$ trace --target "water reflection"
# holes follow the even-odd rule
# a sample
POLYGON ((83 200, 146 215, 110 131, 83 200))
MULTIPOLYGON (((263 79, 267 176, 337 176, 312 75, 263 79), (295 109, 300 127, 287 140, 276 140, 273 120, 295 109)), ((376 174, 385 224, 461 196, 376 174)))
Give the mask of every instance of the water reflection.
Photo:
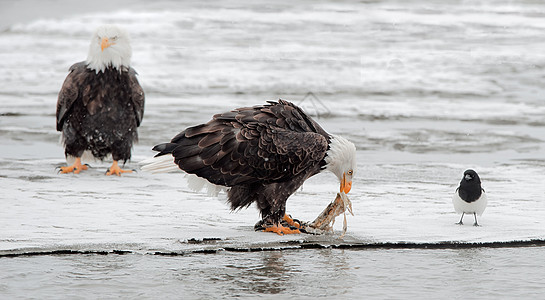
POLYGON ((116 257, 111 255, 106 255, 88 254, 90 255, 85 255, 86 259, 76 260, 69 256, 59 256, 59 259, 64 262, 60 265, 66 265, 69 269, 69 271, 59 274, 59 279, 70 278, 68 279, 88 278, 90 277, 96 280, 110 280, 116 277, 129 275, 134 264, 139 261, 134 259, 125 260, 123 256, 116 257))
POLYGON ((246 287, 248 291, 255 292, 262 294, 277 294, 294 290, 303 291, 302 294, 313 294, 317 290, 323 290, 325 286, 332 286, 328 293, 334 295, 344 294, 354 282, 354 276, 351 272, 351 265, 343 250, 324 249, 316 251, 279 251, 263 252, 259 254, 260 258, 260 264, 256 265, 251 265, 242 267, 244 282, 242 286, 246 287))
POLYGON ((242 278, 241 287, 250 291, 262 294, 278 294, 288 289, 292 289, 293 280, 296 280, 296 275, 299 271, 290 264, 286 264, 286 260, 282 251, 262 252, 261 259, 261 264, 245 266, 241 268, 236 266, 226 266, 229 268, 235 268, 240 269, 243 275, 242 278))
POLYGON ((204 279, 207 291, 213 290, 218 296, 240 296, 257 293, 271 295, 282 293, 293 288, 298 270, 287 262, 282 251, 268 251, 256 253, 222 253, 214 255, 199 255, 184 257, 165 258, 178 267, 171 270, 175 272, 174 276, 186 286, 185 295, 198 294, 202 284, 194 282, 196 278, 204 279))
POLYGON ((205 278, 207 291, 214 290, 215 294, 227 297, 238 297, 258 294, 269 295, 289 294, 293 291, 297 291, 301 295, 314 295, 317 290, 326 291, 326 295, 343 295, 349 293, 357 283, 358 277, 354 272, 357 261, 352 261, 349 254, 342 250, 323 249, 314 251, 268 251, 252 253, 225 253, 213 255, 198 255, 186 257, 165 258, 172 260, 172 264, 179 266, 171 270, 175 272, 175 277, 185 285, 185 295, 197 294, 201 284, 192 285, 195 278, 205 278))
POLYGON ((318 297, 343 298, 446 298, 450 299, 471 298, 511 298, 538 299, 545 293, 545 267, 540 263, 545 252, 545 247, 529 248, 432 250, 412 249, 377 250, 342 250, 336 249, 272 251, 244 253, 221 253, 210 255, 194 255, 167 257, 148 255, 79 255, 0 258, 0 292, 5 299, 19 298, 23 295, 28 298, 88 298, 165 298, 202 299, 241 298, 261 296, 265 298, 278 297, 295 297, 314 298, 318 297))
POLYGON ((453 250, 456 255, 452 255, 452 266, 455 270, 455 274, 463 274, 463 273, 479 271, 481 272, 490 270, 490 266, 489 263, 490 259, 490 255, 487 254, 489 250, 488 248, 472 248, 466 249, 453 250))

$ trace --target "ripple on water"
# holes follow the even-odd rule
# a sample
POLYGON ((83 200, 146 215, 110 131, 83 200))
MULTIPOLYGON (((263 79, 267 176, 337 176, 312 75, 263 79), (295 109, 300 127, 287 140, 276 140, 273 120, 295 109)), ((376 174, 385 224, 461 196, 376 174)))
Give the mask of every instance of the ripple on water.
POLYGON ((526 248, 485 248, 428 250, 424 249, 356 250, 324 249, 206 254, 197 254, 171 257, 133 254, 123 255, 62 255, 7 258, 0 259, 3 271, 0 275, 1 289, 6 297, 20 296, 46 298, 62 295, 77 295, 84 298, 93 297, 148 297, 159 294, 167 297, 202 298, 213 298, 281 295, 293 297, 378 297, 385 298, 412 297, 444 297, 448 298, 465 297, 535 297, 545 293, 545 266, 536 263, 545 255, 545 247, 530 247, 526 248))

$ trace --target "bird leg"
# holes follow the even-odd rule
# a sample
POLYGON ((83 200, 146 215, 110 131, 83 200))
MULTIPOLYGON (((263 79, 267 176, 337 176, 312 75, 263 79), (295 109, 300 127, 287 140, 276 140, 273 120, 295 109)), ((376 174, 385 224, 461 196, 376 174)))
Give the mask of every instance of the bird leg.
POLYGON ((282 221, 286 221, 289 226, 294 227, 300 229, 301 227, 301 225, 299 221, 292 218, 291 217, 290 215, 286 214, 285 215, 282 221))
POLYGON ((58 168, 61 170, 59 172, 63 174, 70 173, 74 172, 72 173, 78 174, 82 170, 87 170, 88 168, 88 166, 86 165, 82 165, 81 161, 81 157, 77 157, 75 160, 74 164, 70 166, 62 167, 58 168))
POLYGON ((292 219, 286 214, 283 219, 279 222, 275 222, 270 220, 264 219, 261 220, 255 224, 254 229, 255 231, 272 232, 279 234, 277 235, 292 234, 296 234, 301 233, 301 229, 304 233, 305 232, 301 227, 301 222, 292 219), (288 225, 288 217, 292 221, 288 225))
POLYGON ((279 234, 277 235, 292 234, 297 234, 302 233, 298 230, 300 229, 292 229, 288 227, 285 227, 280 224, 272 224, 274 225, 265 228, 264 231, 265 232, 273 232, 279 234))
POLYGON ((463 220, 462 222, 465 213, 462 213, 462 215, 460 220, 458 223, 454 223, 458 225, 463 225, 463 220))
POLYGON ((475 223, 473 225, 477 227, 479 227, 480 226, 477 221, 476 213, 474 213, 475 223))
POLYGON ((124 170, 119 167, 118 164, 117 160, 114 160, 111 167, 107 170, 106 175, 114 175, 121 176, 122 173, 131 173, 134 171, 132 170, 124 170))

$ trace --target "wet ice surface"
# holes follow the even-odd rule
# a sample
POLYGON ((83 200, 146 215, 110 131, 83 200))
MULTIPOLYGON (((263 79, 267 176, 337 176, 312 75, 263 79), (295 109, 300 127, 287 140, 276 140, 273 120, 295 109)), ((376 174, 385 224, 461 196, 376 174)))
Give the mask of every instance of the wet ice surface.
MULTIPOLYGON (((63 250, 80 251, 131 251, 129 256, 27 257, 0 260, 2 267, 29 269, 33 263, 42 272, 54 264, 88 264, 118 262, 123 267, 125 259, 139 268, 163 268, 186 257, 158 258, 151 253, 218 252, 218 257, 189 255, 197 265, 199 260, 232 260, 232 265, 245 267, 246 258, 259 265, 261 259, 278 253, 223 253, 222 249, 296 248, 307 242, 324 245, 390 243, 435 243, 448 242, 481 243, 544 240, 545 192, 545 109, 542 84, 545 42, 542 38, 544 6, 538 3, 513 4, 510 0, 490 3, 444 3, 440 4, 396 2, 366 3, 302 1, 295 6, 280 2, 261 6, 252 2, 193 3, 141 2, 128 7, 111 8, 107 11, 57 15, 40 19, 20 18, 20 23, 6 25, 0 35, 0 229, 0 254, 46 253, 63 250), (319 121, 328 132, 343 135, 355 142, 358 150, 358 169, 350 196, 355 216, 348 216, 348 232, 343 241, 337 237, 343 221, 338 217, 333 236, 280 236, 252 231, 260 216, 254 207, 231 214, 224 200, 188 190, 183 174, 149 174, 140 172, 117 178, 103 176, 111 161, 91 162, 92 168, 78 175, 58 175, 54 168, 65 163, 54 116, 57 93, 72 63, 85 59, 92 30, 101 23, 121 23, 132 35, 133 62, 146 93, 146 111, 129 168, 138 168, 137 162, 152 156, 151 146, 168 140, 188 126, 208 121, 214 113, 282 98, 299 103, 310 90, 328 107, 307 99, 302 104, 307 111, 321 113, 319 121), (452 208, 451 197, 467 167, 478 171, 490 202, 479 222, 483 227, 472 227, 472 216, 466 216, 465 226, 454 226, 459 218, 452 208)), ((459 258, 457 251, 382 251, 298 250, 285 254, 288 260, 301 256, 318 256, 316 262, 300 264, 302 272, 313 272, 314 264, 338 255, 348 257, 347 272, 361 286, 360 275, 364 275, 355 262, 378 261, 367 267, 378 271, 379 261, 391 261, 391 267, 403 260, 404 254, 414 255, 421 262, 441 253, 447 262, 459 258)), ((288 212, 302 220, 312 221, 335 196, 339 186, 332 173, 314 176, 288 202, 288 212)), ((542 253, 541 247, 524 250, 483 250, 491 261, 503 260, 508 254, 528 261, 542 253)), ((417 266, 422 275, 434 269, 434 263, 417 266)), ((502 264, 508 274, 528 271, 502 264)), ((297 268, 288 268, 284 275, 296 277, 297 268)), ((93 283, 93 270, 81 276, 93 283)), ((45 2, 26 2, 37 9, 45 2)), ((77 283, 70 277, 56 280, 77 283)), ((181 273, 197 272, 189 267, 181 273)), ((163 276, 177 276, 166 270, 163 276)), ((128 268, 127 274, 140 274, 128 268)), ((12 289, 11 281, 4 289, 12 289)))
MULTIPOLYGON (((46 251, 61 249, 100 251, 127 250, 146 253, 214 249, 225 247, 291 247, 283 243, 289 240, 329 243, 340 243, 339 232, 329 236, 280 236, 253 231, 253 225, 258 219, 258 213, 254 207, 231 214, 224 200, 190 191, 182 174, 153 174, 139 173, 113 178, 103 175, 109 163, 95 163, 90 171, 74 175, 56 175, 55 166, 62 163, 58 158, 36 159, 2 160, 3 176, 2 216, 0 223, 3 229, 0 244, 3 253, 46 251), (200 239, 219 238, 215 243, 187 243, 191 239, 200 239)), ((515 166, 479 167, 491 202, 484 215, 479 219, 482 227, 472 227, 472 216, 466 216, 466 226, 454 226, 459 217, 454 213, 450 199, 459 177, 459 164, 429 163, 361 164, 358 178, 354 182, 354 187, 362 187, 350 192, 355 216, 348 216, 348 231, 344 242, 358 243, 385 242, 439 242, 446 241, 483 242, 543 239, 543 223, 544 205, 540 195, 543 170, 536 166, 515 166), (516 187, 526 190, 523 194, 516 187)), ((288 212, 302 220, 312 221, 334 197, 337 186, 333 174, 323 174, 308 181, 288 202, 288 212)), ((341 230, 342 218, 338 218, 335 229, 341 230)))
MULTIPOLYGON (((222 194, 219 199, 189 190, 183 173, 159 174, 137 173, 120 177, 108 177, 103 175, 110 162, 92 162, 93 168, 78 175, 64 175, 56 173, 55 167, 62 164, 62 148, 53 141, 50 145, 45 141, 29 141, 16 142, 17 147, 10 151, 11 145, 2 146, 6 157, 1 160, 3 193, 1 205, 2 250, 27 251, 48 251, 56 249, 98 250, 127 250, 143 252, 166 251, 190 251, 203 248, 264 246, 277 247, 287 240, 323 241, 324 237, 306 236, 280 236, 253 232, 252 227, 259 215, 254 207, 231 214, 222 194), (188 239, 220 238, 220 242, 200 244, 187 243, 188 239)), ((409 161, 402 161, 399 157, 391 163, 372 158, 378 156, 388 160, 380 151, 360 150, 357 176, 350 196, 355 216, 348 216, 348 232, 345 241, 358 242, 437 242, 446 241, 485 242, 542 239, 543 235, 543 167, 539 161, 527 162, 519 160, 495 162, 483 156, 483 164, 471 163, 458 164, 439 161, 445 158, 466 160, 471 154, 403 154, 409 161), (472 167, 478 170, 490 200, 489 206, 480 220, 482 227, 454 226, 459 217, 453 211, 451 197, 465 167, 472 167)), ((338 186, 334 175, 325 173, 310 179, 288 202, 288 212, 302 220, 312 221, 334 197, 338 186)), ((134 150, 135 161, 151 156, 151 150, 141 142, 134 150)), ((334 120, 327 119, 322 122, 326 128, 340 126, 334 120)), ((334 234, 326 237, 326 243, 339 243, 334 234)), ((397 156, 396 150, 384 149, 387 155, 397 156)), ((25 117, 9 117, 8 120, 23 121, 25 117)), ((335 228, 339 231, 343 218, 339 218, 335 228)), ((138 164, 130 162, 128 168, 138 168, 138 164)), ((472 224, 471 216, 466 216, 466 224, 472 224)), ((365 147, 365 143, 360 143, 358 147, 365 147)))

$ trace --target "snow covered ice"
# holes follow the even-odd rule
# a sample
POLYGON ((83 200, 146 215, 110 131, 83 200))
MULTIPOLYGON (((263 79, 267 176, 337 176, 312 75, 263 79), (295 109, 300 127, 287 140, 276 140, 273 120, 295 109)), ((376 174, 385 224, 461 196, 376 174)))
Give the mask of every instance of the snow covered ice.
MULTIPOLYGON (((263 6, 250 1, 207 4, 196 2, 139 2, 102 11, 67 13, 44 12, 45 16, 23 15, 24 11, 3 2, 0 15, 21 14, 20 20, 0 24, 0 183, 0 255, 63 250, 84 251, 129 251, 135 253, 183 253, 204 250, 263 248, 293 248, 309 242, 324 245, 388 243, 482 243, 545 240, 545 114, 543 78, 545 68, 543 3, 519 4, 500 0, 490 2, 429 4, 425 1, 406 4, 402 1, 367 3, 314 1, 290 2, 276 1, 263 6), (252 231, 260 216, 254 207, 231 213, 225 199, 191 191, 183 173, 153 174, 142 172, 110 178, 104 174, 111 161, 90 162, 92 168, 77 175, 57 174, 55 168, 65 163, 59 132, 55 132, 55 109, 57 94, 71 64, 85 59, 92 31, 102 23, 119 23, 130 33, 133 50, 132 64, 146 93, 146 106, 137 144, 127 168, 139 168, 138 162, 153 156, 152 145, 168 141, 186 127, 208 121, 213 114, 280 98, 299 103, 308 92, 314 93, 331 111, 317 120, 327 132, 347 137, 357 145, 358 171, 349 195, 355 216, 348 215, 348 230, 343 240, 338 238, 343 222, 337 218, 335 234, 322 236, 304 235, 281 236, 252 231), (461 217, 453 211, 451 198, 465 169, 477 170, 488 197, 488 207, 479 219, 480 227, 453 225, 461 217)), ((308 180, 287 202, 287 212, 299 220, 311 221, 333 200, 339 187, 333 174, 323 173, 308 180)), ((317 108, 307 98, 302 106, 312 113, 317 108)), ((44 7, 42 2, 25 1, 44 7)))

